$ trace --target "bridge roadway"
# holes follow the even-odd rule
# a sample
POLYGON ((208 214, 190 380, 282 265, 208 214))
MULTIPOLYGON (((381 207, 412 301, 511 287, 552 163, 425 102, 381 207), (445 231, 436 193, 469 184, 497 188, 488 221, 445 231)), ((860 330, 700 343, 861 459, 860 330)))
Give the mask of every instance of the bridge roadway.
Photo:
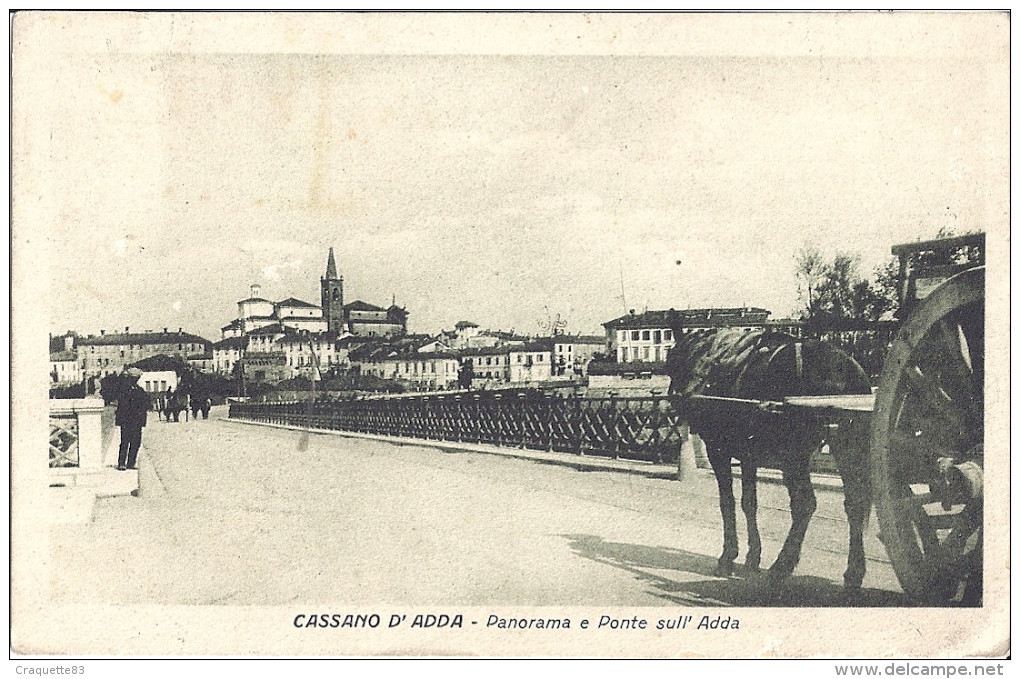
MULTIPOLYGON (((722 540, 715 481, 705 469, 686 482, 477 452, 453 451, 409 442, 405 445, 326 434, 310 434, 303 446, 301 432, 226 420, 225 409, 215 409, 211 420, 175 423, 152 421, 145 430, 141 496, 99 499, 92 523, 54 525, 51 534, 54 564, 51 595, 66 603, 225 605, 341 604, 604 606, 846 606, 840 583, 846 555, 847 528, 839 489, 818 489, 819 507, 809 530, 801 565, 782 592, 767 591, 755 575, 718 578, 712 574, 722 540)), ((872 524, 866 539, 868 574, 856 606, 907 606, 872 524)), ((785 488, 776 482, 759 484, 765 565, 775 558, 790 522, 785 488)))

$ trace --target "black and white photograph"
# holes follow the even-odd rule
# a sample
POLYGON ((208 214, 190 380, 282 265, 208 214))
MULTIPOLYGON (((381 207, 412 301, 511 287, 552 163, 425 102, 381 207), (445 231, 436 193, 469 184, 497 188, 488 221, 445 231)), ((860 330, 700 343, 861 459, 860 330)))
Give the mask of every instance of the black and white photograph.
POLYGON ((1009 656, 1009 408, 1010 20, 1009 12, 693 12, 689 13, 397 12, 22 12, 11 13, 11 658, 536 658, 851 659, 902 660, 999 659, 1009 656))

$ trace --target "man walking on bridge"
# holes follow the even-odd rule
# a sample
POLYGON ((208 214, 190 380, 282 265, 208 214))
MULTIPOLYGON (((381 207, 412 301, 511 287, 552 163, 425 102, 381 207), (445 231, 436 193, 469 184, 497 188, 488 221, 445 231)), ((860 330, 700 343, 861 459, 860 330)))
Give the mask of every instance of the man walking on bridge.
POLYGON ((135 469, 137 457, 141 442, 142 430, 146 423, 149 404, 148 396, 136 380, 141 376, 141 371, 137 369, 129 369, 126 373, 131 382, 130 386, 119 396, 115 419, 116 425, 121 428, 121 435, 117 470, 135 469))

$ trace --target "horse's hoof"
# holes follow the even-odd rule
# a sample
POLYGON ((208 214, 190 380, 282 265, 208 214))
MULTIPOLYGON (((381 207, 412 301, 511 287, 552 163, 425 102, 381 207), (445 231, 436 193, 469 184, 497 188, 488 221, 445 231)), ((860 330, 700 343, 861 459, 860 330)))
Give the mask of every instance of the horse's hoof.
POLYGON ((840 605, 848 607, 854 607, 863 605, 864 599, 861 587, 844 586, 840 596, 840 605))
POLYGON ((734 564, 731 562, 727 563, 720 563, 716 566, 715 573, 716 577, 723 577, 727 578, 732 577, 734 570, 734 564))
POLYGON ((792 570, 788 570, 784 568, 776 568, 775 565, 767 571, 767 582, 770 587, 781 587, 792 574, 792 570))

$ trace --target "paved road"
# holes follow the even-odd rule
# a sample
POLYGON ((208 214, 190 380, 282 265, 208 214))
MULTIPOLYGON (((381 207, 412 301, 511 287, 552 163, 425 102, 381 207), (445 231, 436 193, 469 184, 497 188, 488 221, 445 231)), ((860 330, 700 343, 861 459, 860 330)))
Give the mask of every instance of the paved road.
MULTIPOLYGON (((758 577, 722 579, 712 575, 722 538, 714 482, 706 470, 685 483, 619 472, 593 471, 502 456, 317 434, 304 437, 298 432, 229 421, 216 411, 212 420, 150 424, 143 440, 151 469, 142 496, 100 499, 92 524, 55 526, 52 530, 55 565, 51 594, 65 603, 262 605, 307 604, 657 606, 844 606, 840 579, 845 564, 846 528, 840 492, 821 491, 800 567, 782 592, 765 592, 758 577)), ((868 606, 907 606, 871 525, 866 546, 870 558, 864 593, 852 604, 868 606)), ((774 559, 789 524, 785 489, 779 484, 760 484, 765 564, 774 559)))

